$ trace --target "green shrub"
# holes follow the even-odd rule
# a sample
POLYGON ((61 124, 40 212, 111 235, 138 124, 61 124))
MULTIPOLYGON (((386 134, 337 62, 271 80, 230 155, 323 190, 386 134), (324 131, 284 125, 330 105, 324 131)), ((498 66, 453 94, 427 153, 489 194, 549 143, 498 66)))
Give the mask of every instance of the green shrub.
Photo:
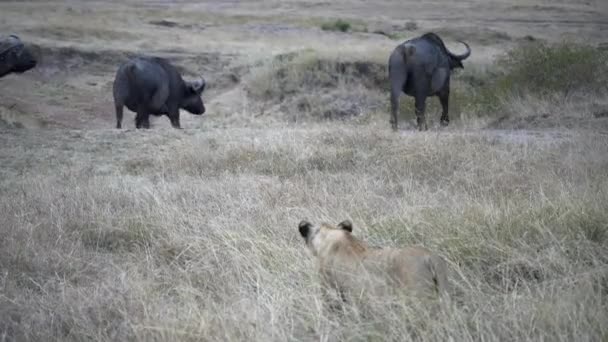
POLYGON ((574 91, 599 90, 606 89, 608 82, 608 53, 594 47, 570 43, 562 43, 551 45, 538 42, 524 44, 508 52, 497 61, 497 65, 504 70, 504 74, 498 80, 496 90, 501 92, 508 91, 513 91, 517 93, 526 93, 531 92, 535 94, 542 95, 553 93, 562 93, 566 95, 574 91))
POLYGON ((327 31, 335 31, 346 32, 350 30, 352 26, 351 23, 345 20, 341 19, 337 19, 337 20, 321 24, 321 29, 327 31))
POLYGON ((467 112, 479 117, 486 116, 490 113, 502 112, 510 98, 531 95, 541 98, 557 94, 564 96, 578 92, 602 93, 608 90, 608 52, 591 46, 569 43, 548 44, 536 41, 522 44, 509 51, 497 59, 493 66, 483 72, 467 70, 457 80, 456 88, 465 95, 467 112))
POLYGON ((414 31, 418 29, 419 27, 417 23, 418 22, 412 21, 407 21, 404 26, 405 30, 410 31, 414 31))

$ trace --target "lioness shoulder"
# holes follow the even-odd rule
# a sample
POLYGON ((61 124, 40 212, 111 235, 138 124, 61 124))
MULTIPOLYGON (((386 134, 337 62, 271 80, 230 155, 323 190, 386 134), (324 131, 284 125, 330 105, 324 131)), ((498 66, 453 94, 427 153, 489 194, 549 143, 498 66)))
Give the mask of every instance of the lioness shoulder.
POLYGON ((372 248, 352 234, 353 226, 350 221, 346 220, 335 226, 323 224, 316 226, 307 221, 301 221, 298 227, 300 233, 309 249, 315 257, 321 277, 326 286, 336 289, 345 301, 346 293, 352 290, 361 291, 361 287, 377 290, 378 288, 391 289, 403 289, 417 294, 423 292, 427 294, 431 293, 448 294, 447 272, 445 262, 441 257, 424 248, 419 247, 397 248, 372 248))

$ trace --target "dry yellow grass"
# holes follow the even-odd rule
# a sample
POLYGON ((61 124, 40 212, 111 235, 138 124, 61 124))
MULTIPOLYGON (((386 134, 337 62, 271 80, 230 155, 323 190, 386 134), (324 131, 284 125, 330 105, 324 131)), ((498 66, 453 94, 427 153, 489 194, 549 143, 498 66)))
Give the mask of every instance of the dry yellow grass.
MULTIPOLYGON (((600 40, 605 29, 593 3, 553 4, 546 2, 423 2, 269 1, 218 2, 0 2, 0 31, 12 31, 37 44, 47 57, 36 71, 0 80, 0 120, 23 124, 27 129, 1 128, 0 142, 0 341, 117 341, 207 340, 212 341, 374 341, 378 340, 459 341, 605 341, 608 337, 608 146, 605 98, 592 93, 561 97, 505 97, 504 112, 475 117, 459 90, 490 65, 494 57, 529 34, 554 42, 577 34, 592 43, 600 40), (450 41, 472 31, 474 55, 463 73, 456 76, 454 106, 461 114, 448 129, 419 133, 408 130, 391 133, 383 92, 340 75, 317 91, 301 73, 310 72, 306 63, 330 62, 308 77, 326 77, 333 63, 362 61, 372 66, 381 63, 398 41, 374 33, 322 31, 319 25, 329 18, 345 18, 370 28, 385 26, 399 34, 442 28, 450 41), (449 260, 453 301, 438 313, 408 298, 370 298, 338 315, 324 310, 312 259, 298 234, 297 223, 303 219, 336 223, 349 218, 356 226, 355 234, 377 246, 426 246, 449 260), (184 115, 182 131, 170 129, 167 118, 156 119, 152 131, 114 130, 110 88, 116 64, 130 54, 146 52, 169 56, 191 76, 202 70, 210 85, 205 97, 208 113, 201 118, 184 115), (290 117, 290 101, 306 99, 310 113, 322 112, 337 103, 356 102, 364 110, 357 120, 335 121, 290 117), (289 67, 291 86, 305 91, 287 93, 285 101, 267 100, 254 90, 286 91, 276 83, 274 56, 304 50, 304 63, 289 67), (174 20, 182 26, 168 27, 149 24, 162 19, 174 20)), ((437 120, 435 107, 429 105, 429 120, 437 120)), ((414 118, 408 103, 403 114, 414 118)))
POLYGON ((394 135, 387 130, 376 132, 348 126, 327 128, 314 126, 305 128, 135 132, 95 131, 39 132, 35 138, 26 131, 4 131, 2 135, 2 237, 0 260, 2 267, 1 328, 6 336, 31 340, 169 340, 362 340, 375 339, 402 340, 414 335, 423 340, 505 340, 601 340, 606 337, 607 225, 608 142, 602 134, 557 133, 469 132, 394 135), (428 309, 400 300, 350 308, 345 318, 324 312, 311 260, 296 230, 302 217, 333 222, 349 217, 360 229, 355 233, 378 245, 423 245, 438 251, 450 261, 455 302, 439 317, 429 317, 428 309))

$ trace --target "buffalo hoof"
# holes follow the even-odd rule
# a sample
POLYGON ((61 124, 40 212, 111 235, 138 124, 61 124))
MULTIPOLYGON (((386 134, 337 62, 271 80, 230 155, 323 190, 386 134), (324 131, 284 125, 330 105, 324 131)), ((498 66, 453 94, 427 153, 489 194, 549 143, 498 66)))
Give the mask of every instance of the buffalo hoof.
POLYGON ((420 119, 417 119, 417 127, 419 131, 424 131, 428 130, 428 129, 427 125, 426 120, 422 119, 418 118, 420 119))

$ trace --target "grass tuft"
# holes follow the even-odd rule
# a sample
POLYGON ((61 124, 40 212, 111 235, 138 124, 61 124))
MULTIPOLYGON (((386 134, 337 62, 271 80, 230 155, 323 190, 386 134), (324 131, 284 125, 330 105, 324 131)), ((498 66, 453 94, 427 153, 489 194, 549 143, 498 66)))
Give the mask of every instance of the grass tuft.
POLYGON ((351 25, 352 26, 350 22, 343 19, 336 19, 338 20, 322 23, 321 25, 321 29, 325 31, 332 31, 347 32, 351 29, 351 25))

